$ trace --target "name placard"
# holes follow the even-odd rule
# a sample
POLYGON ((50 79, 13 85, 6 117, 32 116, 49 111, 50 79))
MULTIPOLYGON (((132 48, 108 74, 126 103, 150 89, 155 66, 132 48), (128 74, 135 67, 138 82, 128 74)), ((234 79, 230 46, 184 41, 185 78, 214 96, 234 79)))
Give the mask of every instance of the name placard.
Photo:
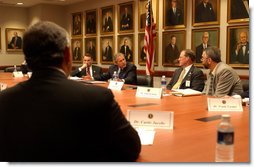
POLYGON ((124 84, 124 82, 114 81, 110 81, 108 87, 108 89, 115 90, 121 90, 124 84))
POLYGON ((13 77, 18 78, 23 77, 23 73, 20 71, 16 71, 18 72, 13 72, 13 77))
POLYGON ((227 98, 209 98, 207 99, 208 105, 208 111, 214 111, 219 112, 217 111, 227 112, 225 111, 234 112, 242 112, 243 110, 242 105, 242 101, 241 99, 227 98))
POLYGON ((7 88, 7 84, 3 83, 0 83, 0 91, 2 91, 6 89, 7 88))
POLYGON ((146 128, 165 129, 173 129, 174 123, 174 112, 168 111, 157 111, 139 110, 128 110, 127 113, 127 118, 132 126, 136 128, 146 128))
POLYGON ((162 88, 158 88, 142 87, 137 87, 136 96, 137 97, 142 97, 151 98, 155 98, 160 99, 162 95, 162 88))

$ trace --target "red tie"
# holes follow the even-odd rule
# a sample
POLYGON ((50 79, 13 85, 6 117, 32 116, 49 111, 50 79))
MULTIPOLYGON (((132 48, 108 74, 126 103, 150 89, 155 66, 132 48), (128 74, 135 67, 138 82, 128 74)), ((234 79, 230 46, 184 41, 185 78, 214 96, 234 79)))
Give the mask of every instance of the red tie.
POLYGON ((87 76, 91 76, 90 73, 90 67, 87 67, 86 70, 86 74, 87 76))

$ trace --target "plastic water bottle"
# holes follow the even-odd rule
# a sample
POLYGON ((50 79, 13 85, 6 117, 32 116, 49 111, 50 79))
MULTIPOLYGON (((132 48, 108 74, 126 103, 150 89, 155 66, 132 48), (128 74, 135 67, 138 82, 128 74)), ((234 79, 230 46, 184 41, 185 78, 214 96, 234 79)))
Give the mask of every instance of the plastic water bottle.
POLYGON ((118 81, 118 77, 119 79, 117 71, 114 71, 112 78, 113 81, 118 81))
POLYGON ((14 66, 14 71, 12 72, 17 72, 17 68, 15 64, 14 66))
POLYGON ((167 83, 165 75, 163 75, 161 79, 161 83, 162 93, 165 94, 166 92, 166 83, 167 83))
POLYGON ((218 162, 233 162, 234 160, 234 130, 233 126, 230 121, 230 115, 222 115, 222 117, 221 121, 218 125, 217 130, 217 139, 216 152, 216 156, 215 161, 218 162))

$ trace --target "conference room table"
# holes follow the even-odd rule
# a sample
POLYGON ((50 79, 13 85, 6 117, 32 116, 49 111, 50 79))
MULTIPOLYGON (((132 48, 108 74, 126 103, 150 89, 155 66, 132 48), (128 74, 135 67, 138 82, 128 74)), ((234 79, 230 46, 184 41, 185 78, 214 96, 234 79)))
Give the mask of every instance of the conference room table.
MULTIPOLYGON (((127 114, 127 110, 139 110, 160 111, 170 111, 174 112, 174 125, 172 130, 159 129, 155 129, 155 133, 154 140, 152 145, 142 145, 142 149, 139 157, 136 161, 141 162, 215 162, 215 154, 217 131, 217 126, 220 121, 219 116, 223 114, 230 114, 232 123, 234 127, 235 136, 234 141, 234 162, 246 163, 250 162, 250 123, 249 106, 243 106, 243 112, 209 112, 208 109, 207 100, 208 96, 204 95, 184 97, 180 97, 171 95, 169 90, 167 90, 168 96, 164 96, 160 99, 136 97, 136 89, 132 86, 128 85, 124 85, 122 91, 112 90, 116 99, 125 115, 127 114), (200 121, 199 118, 208 118, 207 121, 200 121), (216 119, 209 120, 209 118, 213 118, 215 116, 216 119)), ((21 78, 14 78, 11 73, 0 73, 0 83, 6 83, 10 88, 20 82, 28 79, 27 75, 21 78)), ((107 84, 98 84, 98 86, 107 86, 107 84)))

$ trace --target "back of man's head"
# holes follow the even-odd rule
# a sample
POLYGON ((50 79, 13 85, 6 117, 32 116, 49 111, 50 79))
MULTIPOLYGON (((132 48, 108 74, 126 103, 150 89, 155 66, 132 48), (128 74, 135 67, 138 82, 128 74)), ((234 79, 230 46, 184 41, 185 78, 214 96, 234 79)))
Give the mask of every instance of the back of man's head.
POLYGON ((61 27, 54 23, 50 22, 39 22, 28 28, 28 29, 25 33, 23 39, 23 51, 25 55, 25 58, 29 68, 34 71, 37 70, 47 67, 59 67, 63 61, 64 57, 64 51, 66 47, 69 43, 68 36, 67 32, 61 27))
POLYGON ((219 48, 213 46, 209 46, 211 47, 208 47, 204 50, 208 57, 212 59, 212 61, 213 61, 217 63, 221 62, 221 52, 219 48))

